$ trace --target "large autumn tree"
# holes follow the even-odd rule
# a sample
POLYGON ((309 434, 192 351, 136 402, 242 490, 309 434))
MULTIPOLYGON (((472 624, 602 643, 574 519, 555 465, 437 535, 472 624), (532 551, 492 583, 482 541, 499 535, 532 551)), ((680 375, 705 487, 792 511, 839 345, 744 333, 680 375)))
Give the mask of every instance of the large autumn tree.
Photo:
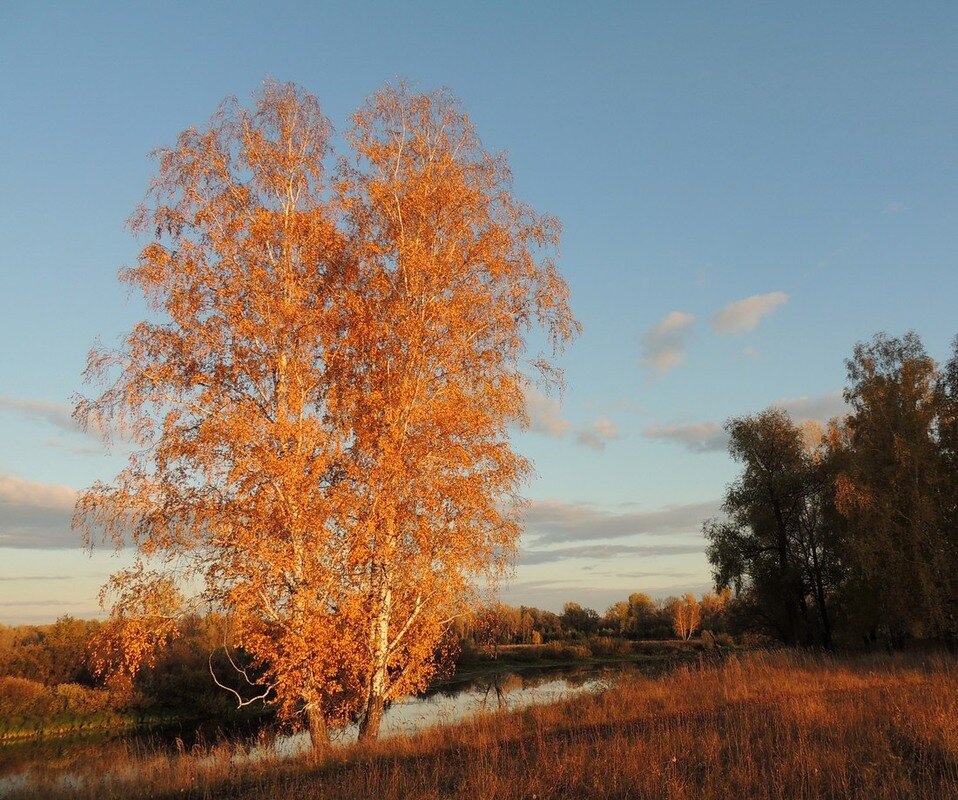
POLYGON ((204 129, 185 130, 174 147, 159 151, 159 173, 131 227, 147 240, 136 266, 121 271, 121 279, 148 298, 155 314, 134 327, 117 349, 92 352, 87 374, 103 393, 78 402, 77 418, 108 430, 125 429, 139 444, 116 479, 94 485, 78 501, 76 519, 90 543, 104 530, 119 545, 132 541, 141 559, 111 580, 114 624, 130 671, 175 629, 172 619, 187 597, 229 612, 228 648, 241 648, 259 693, 288 715, 304 714, 317 747, 327 741, 327 727, 358 716, 363 737, 376 737, 385 705, 423 686, 436 666, 436 653, 448 624, 464 609, 476 585, 506 567, 519 534, 518 491, 530 465, 509 446, 509 425, 524 422, 524 389, 530 380, 556 380, 553 357, 578 331, 567 302, 567 288, 548 257, 558 241, 558 224, 515 200, 505 158, 487 153, 457 101, 444 92, 417 93, 400 84, 379 91, 356 113, 346 137, 351 152, 329 171, 331 128, 314 97, 293 86, 267 83, 251 110, 227 101, 204 129), (527 337, 538 327, 550 344, 544 353, 527 354, 527 337))

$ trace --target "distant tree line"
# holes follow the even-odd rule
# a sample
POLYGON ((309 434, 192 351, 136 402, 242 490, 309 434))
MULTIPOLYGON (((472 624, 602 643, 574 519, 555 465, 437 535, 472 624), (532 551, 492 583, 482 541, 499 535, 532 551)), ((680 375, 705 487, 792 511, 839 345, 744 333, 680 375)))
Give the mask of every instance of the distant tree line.
MULTIPOLYGON (((0 735, 56 724, 77 729, 101 722, 198 718, 239 721, 249 712, 238 713, 235 695, 223 689, 223 684, 241 692, 239 667, 255 680, 248 653, 224 647, 229 620, 220 614, 190 615, 177 620, 178 635, 156 652, 153 662, 128 680, 121 674, 103 667, 115 657, 109 651, 118 645, 111 621, 81 620, 66 616, 49 625, 0 626, 0 735)), ((732 593, 728 590, 696 598, 692 594, 657 601, 640 592, 610 606, 604 614, 569 601, 559 613, 528 606, 513 607, 496 602, 457 619, 435 658, 453 666, 448 654, 456 655, 461 663, 498 657, 501 646, 529 645, 524 654, 531 660, 564 660, 629 654, 633 640, 688 639, 700 633, 708 643, 731 644, 728 633, 736 627, 732 593)))
POLYGON ((771 635, 788 644, 825 646, 871 642, 899 648, 909 639, 937 639, 954 645, 958 626, 958 337, 949 360, 942 366, 930 357, 913 331, 898 339, 879 333, 868 343, 859 343, 846 363, 848 382, 843 394, 851 412, 823 428, 810 423, 796 424, 785 411, 776 408, 729 420, 726 427, 730 437, 729 451, 743 469, 724 494, 724 518, 709 520, 703 525, 717 588, 733 590, 739 624, 771 635))
POLYGON ((704 630, 712 634, 727 634, 736 628, 736 618, 731 589, 725 589, 716 593, 707 593, 698 600, 693 594, 656 600, 644 593, 633 593, 625 600, 614 603, 603 614, 574 602, 565 603, 561 614, 529 606, 511 606, 500 603, 487 606, 459 619, 453 629, 461 652, 467 655, 477 651, 494 652, 498 645, 538 645, 554 643, 594 643, 597 637, 625 640, 662 640, 676 638, 687 640, 704 630))

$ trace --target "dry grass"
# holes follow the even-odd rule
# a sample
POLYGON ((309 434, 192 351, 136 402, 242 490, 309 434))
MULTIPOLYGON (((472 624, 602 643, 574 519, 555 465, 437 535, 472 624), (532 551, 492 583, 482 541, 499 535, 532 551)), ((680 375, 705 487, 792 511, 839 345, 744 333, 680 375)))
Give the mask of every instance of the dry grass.
MULTIPOLYGON (((100 799, 131 796, 217 798, 458 798, 481 800, 500 798, 689 798, 700 800, 739 798, 930 798, 958 798, 958 664, 951 656, 829 658, 795 653, 771 653, 732 658, 722 664, 687 667, 656 680, 631 677, 604 692, 551 705, 485 715, 463 724, 433 729, 413 737, 339 749, 322 761, 236 763, 227 749, 202 755, 140 756, 136 784, 117 778, 66 793, 100 799)), ((26 796, 55 796, 54 786, 45 786, 26 796)))

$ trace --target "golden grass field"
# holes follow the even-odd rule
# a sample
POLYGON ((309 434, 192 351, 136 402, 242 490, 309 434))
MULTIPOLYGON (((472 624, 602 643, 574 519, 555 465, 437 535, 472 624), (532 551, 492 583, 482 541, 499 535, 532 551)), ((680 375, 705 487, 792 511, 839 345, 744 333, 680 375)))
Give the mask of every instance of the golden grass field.
POLYGON ((658 678, 628 677, 601 692, 554 704, 485 714, 455 726, 434 728, 408 738, 387 739, 369 746, 349 745, 323 756, 252 763, 234 758, 238 745, 185 754, 129 754, 136 777, 102 782, 103 764, 76 765, 83 778, 80 786, 35 785, 23 797, 161 797, 278 799, 461 798, 465 800, 573 798, 682 798, 701 800, 809 798, 927 798, 931 800, 958 798, 958 661, 947 655, 864 655, 837 657, 783 651, 732 656, 720 663, 699 662, 658 678))

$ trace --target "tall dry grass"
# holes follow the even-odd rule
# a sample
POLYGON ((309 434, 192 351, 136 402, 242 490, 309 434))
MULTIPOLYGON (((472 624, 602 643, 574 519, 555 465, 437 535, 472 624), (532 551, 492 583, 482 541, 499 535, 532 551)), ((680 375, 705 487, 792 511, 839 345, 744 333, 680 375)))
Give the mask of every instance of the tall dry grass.
MULTIPOLYGON (((483 715, 463 724, 433 729, 412 737, 340 748, 320 761, 242 763, 229 759, 230 752, 141 757, 136 781, 93 781, 58 793, 101 800, 112 797, 275 798, 462 798, 470 800, 505 798, 691 798, 702 800, 809 798, 929 798, 958 798, 958 662, 948 656, 863 656, 840 658, 785 652, 731 657, 722 663, 687 666, 661 678, 630 677, 602 692, 551 705, 483 715)), ((49 785, 22 792, 22 796, 57 796, 56 787, 49 785)))

